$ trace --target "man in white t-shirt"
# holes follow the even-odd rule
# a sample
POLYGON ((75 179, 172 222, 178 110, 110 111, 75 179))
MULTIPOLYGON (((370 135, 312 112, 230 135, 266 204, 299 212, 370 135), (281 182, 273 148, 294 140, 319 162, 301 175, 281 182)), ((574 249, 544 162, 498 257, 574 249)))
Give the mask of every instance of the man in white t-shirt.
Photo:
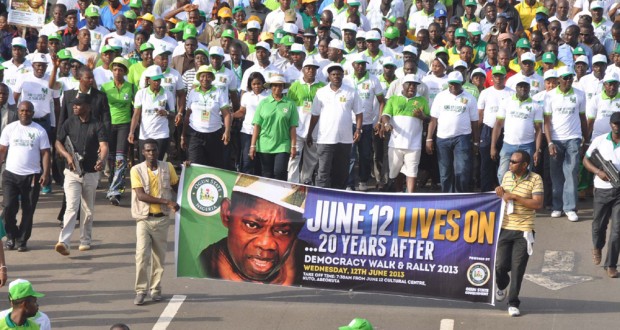
MULTIPOLYGON (((506 69, 502 66, 495 66, 491 68, 493 85, 481 92, 477 102, 479 118, 481 122, 480 131, 480 181, 481 191, 493 191, 501 181, 501 177, 496 181, 498 166, 497 157, 493 157, 491 150, 498 146, 501 150, 501 140, 495 141, 496 145, 492 145, 492 137, 497 115, 501 108, 503 109, 506 103, 512 96, 514 90, 505 86, 506 69)), ((509 152, 508 156, 513 154, 509 152)))
MULTIPOLYGON (((126 17, 122 15, 118 15, 114 20, 116 31, 108 34, 104 36, 101 45, 102 48, 106 43, 106 40, 113 38, 121 42, 122 48, 121 55, 126 58, 129 54, 135 50, 134 34, 128 31, 127 30, 128 23, 126 17)), ((153 37, 150 38, 153 39, 153 37)))
POLYGON ((620 112, 620 95, 618 91, 619 82, 620 78, 617 73, 613 72, 605 75, 604 79, 600 80, 603 84, 603 89, 601 93, 594 96, 586 104, 586 112, 588 120, 588 136, 590 136, 590 141, 601 135, 607 134, 610 130, 609 123, 609 118, 616 112, 620 112))
POLYGON ((12 55, 12 59, 4 62, 1 65, 5 68, 4 73, 4 82, 11 90, 15 91, 15 86, 19 77, 32 71, 32 63, 26 59, 27 47, 26 39, 20 37, 16 37, 12 39, 11 45, 12 49, 11 53, 12 55))
POLYGON ((11 250, 17 247, 19 252, 27 252, 27 242, 31 235, 34 212, 38 202, 40 187, 47 185, 50 172, 50 143, 46 131, 38 124, 32 121, 35 112, 34 105, 28 101, 19 103, 18 112, 19 120, 7 125, 0 136, 0 164, 6 162, 6 168, 3 173, 4 211, 4 221, 7 234, 6 248, 11 250), (16 217, 21 203, 22 217, 20 225, 18 227, 16 217))
POLYGON ((559 85, 556 89, 549 91, 544 102, 544 123, 550 158, 550 165, 552 184, 553 211, 551 217, 556 218, 561 217, 563 210, 570 221, 578 221, 576 210, 579 163, 580 149, 583 136, 587 135, 587 126, 585 108, 585 95, 581 90, 572 88, 574 73, 570 67, 561 67, 558 71, 559 85))
MULTIPOLYGON (((449 89, 438 93, 431 107, 431 116, 426 143, 426 151, 431 155, 434 149, 432 136, 437 132, 437 154, 442 192, 471 192, 471 184, 473 158, 472 149, 472 141, 478 141, 478 122, 479 118, 476 99, 462 88, 464 81, 462 74, 457 71, 453 71, 448 76, 449 89)), ((477 149, 479 142, 473 142, 474 148, 477 149)))
POLYGON ((521 64, 520 62, 521 71, 508 79, 505 85, 514 90, 516 89, 516 82, 524 79, 530 83, 530 96, 533 96, 544 89, 544 79, 540 75, 535 72, 535 68, 536 58, 534 54, 530 52, 526 52, 521 55, 521 64))

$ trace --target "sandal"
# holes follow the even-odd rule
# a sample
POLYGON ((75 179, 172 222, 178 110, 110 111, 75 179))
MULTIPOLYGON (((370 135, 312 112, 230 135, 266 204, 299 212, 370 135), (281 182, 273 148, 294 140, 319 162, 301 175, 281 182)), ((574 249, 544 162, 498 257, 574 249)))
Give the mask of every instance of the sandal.
POLYGON ((593 261, 595 265, 599 265, 601 261, 602 255, 601 249, 593 249, 592 251, 593 257, 593 261))

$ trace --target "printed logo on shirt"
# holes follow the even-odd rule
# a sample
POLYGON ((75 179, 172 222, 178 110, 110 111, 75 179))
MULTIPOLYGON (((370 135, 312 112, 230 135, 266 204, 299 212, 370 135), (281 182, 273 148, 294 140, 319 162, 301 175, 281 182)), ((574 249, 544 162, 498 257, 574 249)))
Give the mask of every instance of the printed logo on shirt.
POLYGON ((348 99, 344 96, 341 96, 339 99, 339 100, 341 103, 345 103, 347 100, 348 99))
POLYGON ((34 142, 36 135, 33 133, 27 133, 29 139, 22 139, 16 138, 12 140, 11 146, 24 147, 32 148, 34 146, 34 142))
POLYGON ((124 100, 129 100, 129 96, 126 92, 123 97, 124 100))
POLYGON ((287 106, 286 108, 282 108, 283 113, 286 113, 284 114, 288 113, 289 109, 287 106))
POLYGON ((159 106, 161 107, 165 107, 166 103, 166 102, 165 100, 162 100, 158 101, 159 106))
POLYGON ((223 199, 227 197, 227 192, 226 187, 219 177, 208 174, 196 177, 191 183, 187 191, 187 195, 190 206, 194 211, 203 216, 210 216, 218 213, 223 199))
POLYGON ((538 88, 539 86, 539 82, 535 80, 533 80, 532 82, 531 80, 531 85, 534 87, 538 88))
POLYGON ((570 102, 575 103, 576 103, 576 97, 572 96, 574 97, 571 97, 569 98, 570 102))

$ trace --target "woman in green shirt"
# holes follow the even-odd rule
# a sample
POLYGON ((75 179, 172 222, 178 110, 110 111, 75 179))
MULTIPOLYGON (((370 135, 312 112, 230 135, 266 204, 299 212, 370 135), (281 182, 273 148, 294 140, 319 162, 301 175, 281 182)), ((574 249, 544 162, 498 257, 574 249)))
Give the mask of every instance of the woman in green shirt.
POLYGON ((119 205, 121 196, 124 191, 125 174, 127 167, 128 138, 135 94, 135 89, 134 85, 126 81, 124 77, 128 74, 129 61, 121 57, 117 57, 112 62, 110 66, 112 72, 113 80, 101 85, 101 90, 106 94, 109 104, 111 121, 112 125, 109 134, 109 143, 108 163, 110 170, 110 175, 109 179, 110 185, 109 189, 107 193, 107 197, 112 205, 119 205))
POLYGON ((319 25, 320 16, 317 13, 317 0, 302 0, 302 5, 299 11, 302 19, 304 31, 311 29, 313 29, 319 25))
POLYGON ((276 179, 286 181, 289 158, 293 158, 297 156, 296 145, 296 128, 298 125, 298 114, 296 104, 291 100, 282 94, 284 89, 288 87, 284 76, 279 74, 275 74, 270 77, 268 82, 264 86, 271 89, 272 95, 261 100, 257 107, 253 122, 254 128, 249 154, 250 158, 254 159, 257 152, 261 167, 262 176, 276 179))

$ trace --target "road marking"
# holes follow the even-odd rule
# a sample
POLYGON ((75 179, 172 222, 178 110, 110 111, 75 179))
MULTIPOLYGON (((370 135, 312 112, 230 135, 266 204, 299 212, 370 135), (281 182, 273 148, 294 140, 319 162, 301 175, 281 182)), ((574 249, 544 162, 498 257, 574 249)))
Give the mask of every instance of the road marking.
POLYGON ((452 319, 442 319, 440 323, 440 330, 453 330, 454 326, 454 320, 452 319))
POLYGON ((584 282, 593 280, 593 277, 587 276, 575 276, 570 274, 574 271, 575 251, 559 251, 545 250, 543 265, 540 274, 525 274, 525 279, 551 290, 558 290, 584 282))
POLYGON ((184 295, 174 295, 171 299, 166 307, 155 324, 152 329, 155 330, 165 330, 170 324, 182 304, 187 297, 184 295))

